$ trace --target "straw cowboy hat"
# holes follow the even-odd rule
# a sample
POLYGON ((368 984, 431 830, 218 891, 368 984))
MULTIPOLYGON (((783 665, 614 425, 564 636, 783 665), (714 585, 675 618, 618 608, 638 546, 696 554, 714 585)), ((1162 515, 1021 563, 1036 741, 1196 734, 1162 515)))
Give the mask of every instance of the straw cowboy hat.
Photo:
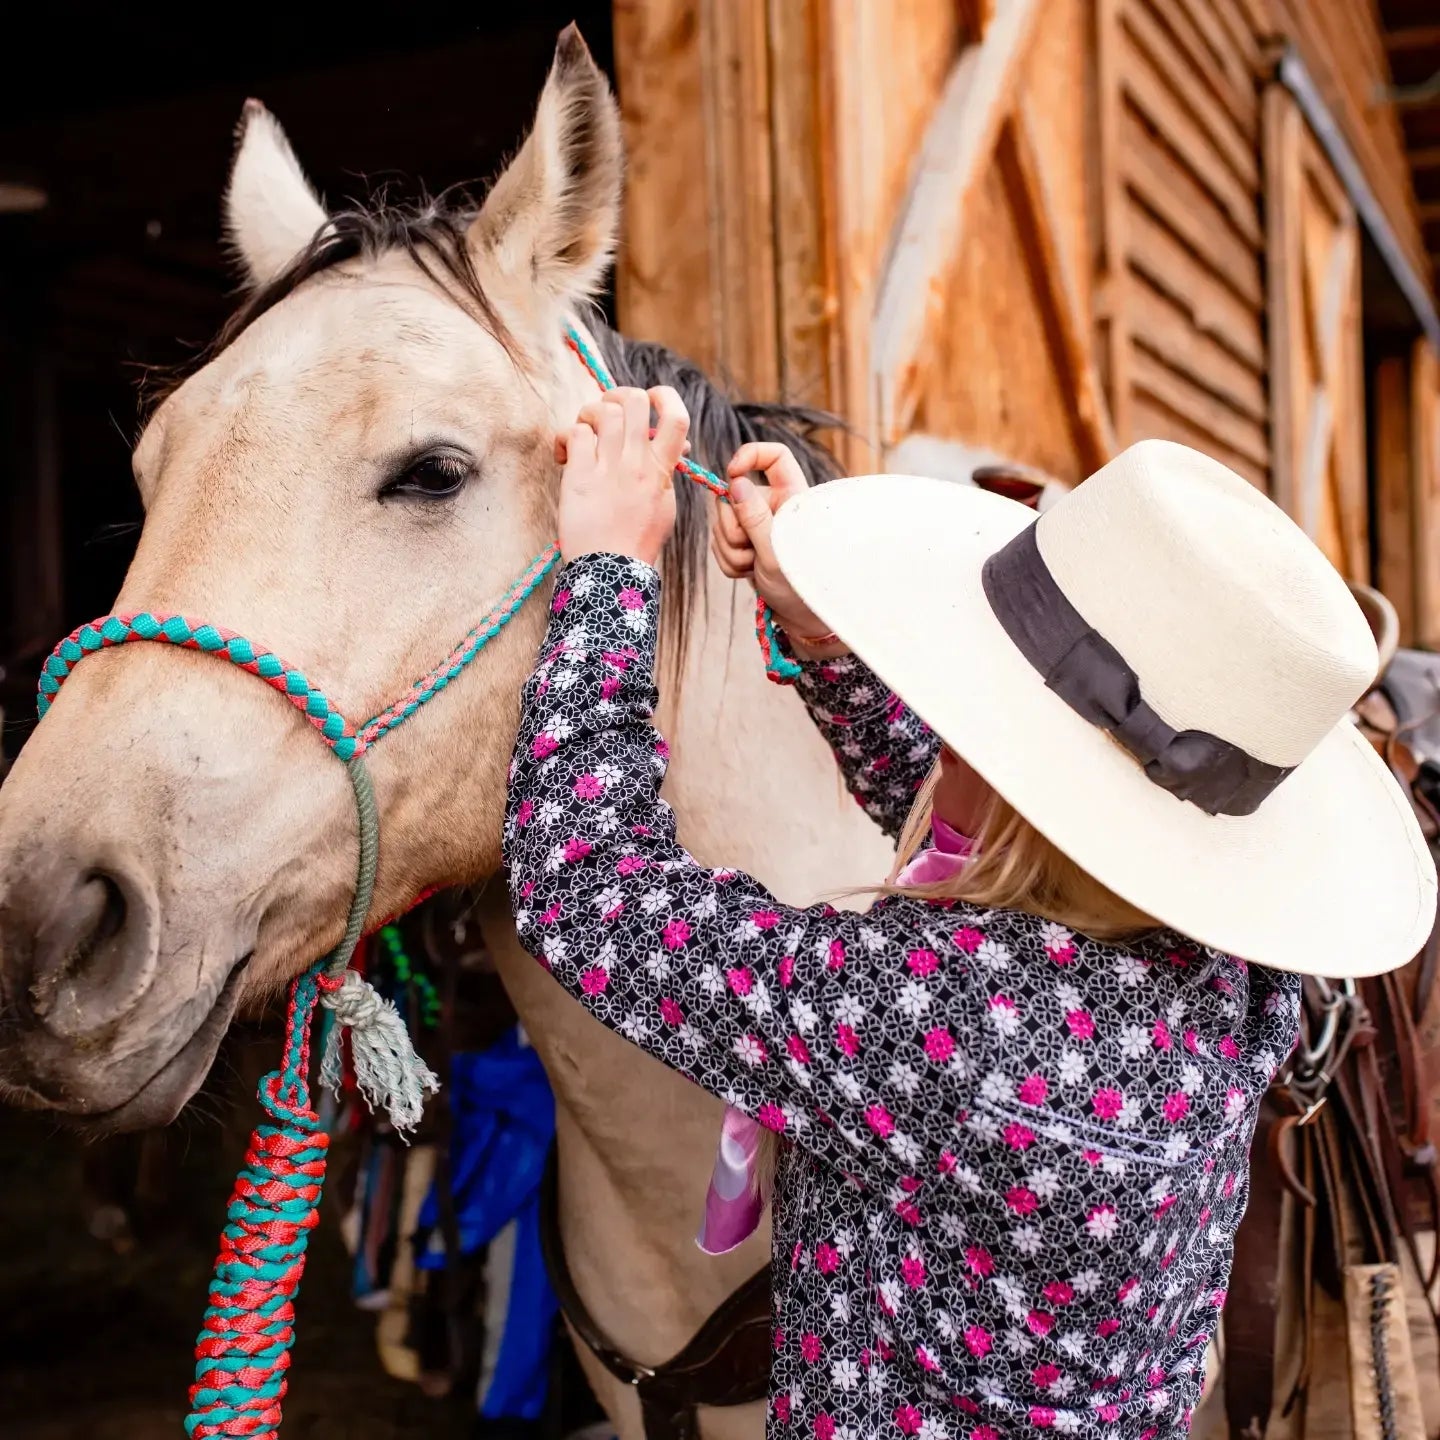
POLYGON ((1419 951, 1435 919, 1436 872, 1405 795, 1347 716, 1377 674, 1377 644, 1345 582, 1284 512, 1223 465, 1181 445, 1149 440, 1133 446, 1043 513, 980 488, 899 474, 837 480, 794 497, 777 515, 772 539, 784 572, 809 606, 960 755, 1043 834, 1119 896, 1200 943, 1276 968, 1341 977, 1375 974, 1403 965, 1419 951))

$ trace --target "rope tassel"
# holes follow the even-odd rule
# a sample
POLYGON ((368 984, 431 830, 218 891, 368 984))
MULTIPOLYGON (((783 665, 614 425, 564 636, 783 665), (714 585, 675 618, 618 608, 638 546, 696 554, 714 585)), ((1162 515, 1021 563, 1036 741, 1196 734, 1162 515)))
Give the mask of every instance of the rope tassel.
POLYGON ((397 1132, 412 1131, 421 1121, 425 1099, 439 1090, 440 1081, 416 1052, 404 1021, 393 1003, 381 996, 357 971, 347 969, 334 987, 322 978, 320 1003, 334 1014, 336 1024, 331 1027, 322 1059, 321 1082, 338 1094, 342 1075, 341 1030, 349 1032, 352 1060, 359 1088, 373 1112, 384 1109, 397 1132))

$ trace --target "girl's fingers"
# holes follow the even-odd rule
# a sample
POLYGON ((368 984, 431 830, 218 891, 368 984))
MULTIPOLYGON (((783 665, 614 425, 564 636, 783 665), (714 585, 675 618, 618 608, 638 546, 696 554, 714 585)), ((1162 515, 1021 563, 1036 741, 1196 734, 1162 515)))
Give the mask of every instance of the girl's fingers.
POLYGON ((719 537, 730 547, 749 547, 749 540, 732 507, 716 499, 713 503, 712 529, 714 534, 719 537))
POLYGON ((623 460, 626 430, 626 417, 622 402, 610 399, 618 392, 610 391, 600 405, 598 419, 595 425, 599 438, 598 451, 601 464, 612 470, 618 469, 623 460))
POLYGON ((625 465, 637 476, 645 473, 646 448, 649 444, 650 399, 644 391, 634 387, 619 387, 607 393, 606 400, 622 412, 624 424, 622 454, 625 465))
POLYGON ((598 451, 598 437, 593 426, 582 418, 578 420, 565 437, 557 436, 556 446, 557 458, 563 446, 567 458, 561 463, 568 463, 570 459, 595 462, 598 451))
POLYGON ((763 472, 775 494, 773 504, 775 508, 786 499, 808 487, 805 476, 789 447, 777 442, 748 442, 737 451, 728 468, 728 474, 731 479, 758 471, 763 472))
POLYGON ((754 554, 752 549, 741 553, 724 549, 716 542, 712 540, 712 549, 717 563, 723 574, 731 580, 744 580, 752 578, 754 569, 754 554))
POLYGON ((687 440, 689 425, 689 414, 677 391, 668 385, 652 388, 646 397, 647 407, 652 404, 657 417, 653 442, 657 459, 669 471, 673 471, 689 448, 687 440))
POLYGON ((603 397, 597 397, 581 407, 577 417, 577 423, 583 423, 588 425, 598 434, 605 403, 603 397))

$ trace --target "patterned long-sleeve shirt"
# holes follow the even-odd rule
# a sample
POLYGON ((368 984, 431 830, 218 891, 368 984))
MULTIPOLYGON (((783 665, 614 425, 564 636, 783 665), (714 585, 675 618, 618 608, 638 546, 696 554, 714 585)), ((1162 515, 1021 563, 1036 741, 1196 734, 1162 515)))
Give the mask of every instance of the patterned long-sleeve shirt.
MULTIPOLYGON (((1246 1199, 1248 1150, 1261 1093, 1296 1035, 1298 984, 1161 931, 1129 946, 1099 944, 1030 915, 887 896, 863 914, 784 906, 750 876, 700 865, 677 843, 673 813, 659 796, 668 749, 651 724, 660 582, 650 566, 610 556, 582 556, 560 575, 540 664, 527 684, 508 801, 505 848, 520 939, 598 1019, 786 1138, 774 1203, 774 1330, 768 1435, 802 1440, 990 1440, 1049 1429, 1093 1437, 1162 1437, 1182 1432, 1200 1390, 1204 1351, 1224 1300, 1234 1236, 1246 1199)), ((866 807, 892 830, 934 749, 917 721, 856 664, 810 668, 803 690, 866 807)))

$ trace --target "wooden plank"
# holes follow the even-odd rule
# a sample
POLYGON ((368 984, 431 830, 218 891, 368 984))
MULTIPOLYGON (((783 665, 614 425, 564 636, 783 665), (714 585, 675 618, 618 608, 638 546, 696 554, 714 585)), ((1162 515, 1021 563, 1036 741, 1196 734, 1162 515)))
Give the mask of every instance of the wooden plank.
POLYGON ((1191 178, 1208 194, 1233 231, 1258 249, 1262 242, 1256 184, 1246 184, 1229 169, 1197 122, 1188 114, 1132 38, 1127 34, 1122 45, 1122 69, 1126 93, 1135 109, 1153 129, 1171 158, 1185 168, 1191 178))
POLYGON ((1104 376, 1117 443, 1128 444, 1133 437, 1131 418, 1129 267, 1127 258, 1129 205, 1119 158, 1123 120, 1119 13, 1122 0, 1096 0, 1093 43, 1095 52, 1096 136, 1098 144, 1099 210, 1095 303, 1104 376))
POLYGON ((1054 364, 1071 401, 1077 449, 1086 467, 1093 471, 1104 465, 1117 450, 1113 425, 1091 350, 1088 319, 1079 312, 1071 263, 1060 236, 1045 171, 1036 146, 1028 103, 1022 99, 1001 133, 996 151, 1029 261, 1030 278, 1045 321, 1054 364))
POLYGON ((997 0, 996 14, 982 45, 968 47, 957 61, 921 146, 910 195, 894 238, 878 291, 872 338, 872 373, 875 379, 880 434, 898 436, 908 425, 907 407, 915 389, 915 367, 932 306, 932 281, 964 239, 966 204, 980 170, 993 151, 1030 34, 1041 10, 1037 0, 997 0))
POLYGON ((1248 26, 1250 34, 1254 36, 1263 51, 1265 46, 1279 31, 1279 25, 1274 10, 1274 0, 1239 0, 1239 8, 1248 26))
POLYGON ((1259 172, 1253 135, 1247 136, 1235 123, 1195 69, 1173 37, 1156 22, 1145 4, 1130 3, 1122 12, 1126 29, 1135 46, 1225 162, 1235 177, 1253 194, 1259 188, 1259 172))
MULTIPOLYGON (((1321 387, 1310 397, 1298 463, 1297 500, 1294 518, 1307 534, 1314 537, 1320 533, 1324 516, 1326 483, 1330 474, 1334 420, 1333 407, 1330 394, 1321 387)), ((1345 564, 1337 562, 1337 568, 1345 571, 1345 564)))
POLYGON ((1374 372, 1374 428, 1372 453, 1376 492, 1377 548, 1377 586, 1393 603, 1399 617, 1401 646, 1413 645, 1416 626, 1416 551, 1413 525, 1412 472, 1410 442, 1410 380, 1407 359, 1397 356, 1380 361, 1374 372))
POLYGON ((1135 341, 1200 388, 1205 389, 1260 425, 1269 424, 1269 406, 1263 373, 1238 359, 1213 336, 1196 325, 1191 309, 1144 281, 1131 289, 1135 341))
POLYGON ((1210 46, 1196 23, 1190 8, 1192 0, 1135 0, 1136 6, 1143 5, 1152 23, 1162 28, 1189 65, 1222 105, 1253 150, 1258 132, 1258 100, 1254 80, 1236 54, 1227 48, 1218 55, 1210 46))
MULTIPOLYGON (((774 397, 780 388, 774 196, 771 143, 770 76, 766 0, 706 0, 701 13, 705 63, 704 99, 710 160, 708 220, 715 271, 715 301, 719 367, 746 394, 774 397)), ((671 193, 670 230, 676 229, 673 199, 692 185, 671 193)))
POLYGON ((627 154, 624 241, 619 253, 615 280, 619 318, 627 331, 682 349, 706 370, 715 369, 719 356, 710 227, 704 223, 676 225, 674 196, 688 192, 707 171, 706 113, 695 101, 703 86, 700 13, 702 0, 647 0, 643 3, 616 3, 613 10, 617 81, 627 154))
POLYGON ((1224 401, 1193 384, 1158 360, 1144 347, 1137 345, 1134 361, 1134 386, 1136 393, 1181 419, 1230 453, 1248 460, 1257 468, 1267 468, 1271 462, 1271 453, 1264 425, 1245 416, 1224 401))
POLYGON ((1412 462, 1413 531, 1416 544, 1416 637, 1419 644, 1430 649, 1440 648, 1440 357, 1426 340, 1418 340, 1412 349, 1410 369, 1410 447, 1412 462))
MULTIPOLYGON (((1307 0, 1302 4, 1287 4, 1286 33, 1294 48, 1296 58, 1281 63, 1287 85, 1301 73, 1312 94, 1308 104, 1318 100, 1328 112, 1342 145, 1349 151, 1354 172, 1374 202, 1375 209, 1410 269, 1428 279, 1429 264, 1412 209, 1412 180, 1404 152, 1404 141, 1394 106, 1375 103, 1376 86, 1388 83, 1388 67, 1367 63, 1368 48, 1354 43, 1354 26, 1359 22, 1372 29, 1378 27, 1373 4, 1353 5, 1347 0, 1307 0)), ((1363 211, 1365 205, 1350 178, 1345 181, 1363 211)), ((1334 166, 1344 174, 1345 165, 1337 158, 1334 166)))
POLYGON ((958 53, 960 17, 952 0, 910 0, 902 7, 877 6, 870 0, 825 0, 818 12, 822 96, 826 123, 827 196, 833 207, 834 254, 842 400, 841 409, 851 429, 838 442, 846 464, 855 472, 874 468, 879 461, 875 387, 871 361, 876 292, 906 194, 916 153, 958 53))
POLYGON ((1137 389, 1133 402, 1135 439, 1150 438, 1168 439, 1200 450, 1227 465, 1267 493, 1270 488, 1270 474, 1267 466, 1257 464, 1248 457, 1231 452, 1211 434, 1137 389))
POLYGON ((1301 118, 1293 99, 1281 86, 1269 86, 1262 102, 1262 127, 1266 174, 1269 316, 1274 500, 1293 517, 1297 514, 1300 437, 1306 406, 1295 377, 1294 358, 1302 342, 1303 304, 1301 289, 1301 178, 1298 147, 1301 118))
POLYGON ((1031 241, 998 162, 986 166, 971 202, 972 233, 983 241, 964 245, 934 279, 937 308, 925 342, 924 363, 918 369, 913 421, 903 433, 919 430, 981 446, 1075 482, 1090 471, 1077 444, 1074 399, 1047 340, 1048 319, 1032 273, 1031 241))
POLYGON ((1237 296, 1169 230, 1139 206, 1132 211, 1130 267, 1171 302, 1189 313, 1194 329, 1228 351, 1249 368, 1263 373, 1269 364, 1263 315, 1259 307, 1237 296))
POLYGON ((967 42, 974 43, 981 41, 994 18, 996 0, 956 0, 961 13, 967 42))
POLYGON ((788 77, 772 90, 772 159, 775 199, 774 239, 776 255, 780 395, 789 401, 837 411, 842 406, 836 265, 833 245, 835 205, 830 183, 828 119, 823 106, 819 0, 768 0, 770 66, 772 74, 788 77))
POLYGON ((1163 222, 1218 278, 1246 302, 1258 308, 1264 303, 1264 284, 1259 243, 1253 243, 1234 232, 1209 194, 1184 170, 1176 165, 1142 119, 1127 106, 1122 114, 1120 165, 1127 187, 1136 200, 1163 222))
POLYGON ((1232 39, 1217 17, 1210 0, 1165 0, 1165 6, 1183 15, 1202 38, 1208 50, 1227 75, 1230 85, 1238 91, 1254 90, 1254 75, 1243 54, 1234 44, 1232 39))
POLYGON ((1261 61, 1259 39, 1244 8, 1237 0, 1209 0, 1222 27, 1252 73, 1258 73, 1261 61))

